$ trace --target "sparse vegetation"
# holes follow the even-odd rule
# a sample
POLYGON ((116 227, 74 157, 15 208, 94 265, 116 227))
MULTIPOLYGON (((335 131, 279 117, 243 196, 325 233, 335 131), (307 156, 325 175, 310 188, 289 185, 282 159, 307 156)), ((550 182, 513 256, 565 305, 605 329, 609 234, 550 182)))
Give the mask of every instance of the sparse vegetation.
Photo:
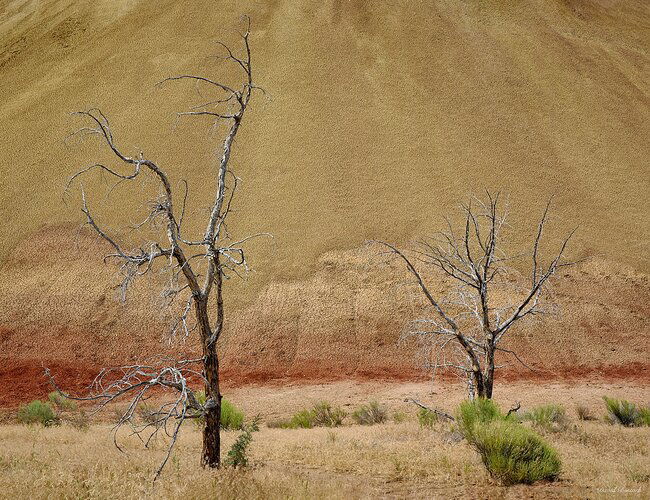
POLYGON ((522 483, 530 484, 542 480, 554 480, 559 476, 561 469, 561 462, 557 452, 537 434, 533 431, 510 419, 506 420, 497 418, 486 422, 477 419, 473 426, 471 443, 479 453, 484 464, 490 475, 507 485, 522 483))
POLYGON ((57 391, 49 392, 48 399, 51 405, 59 410, 64 411, 71 411, 76 410, 77 406, 74 401, 66 397, 57 391))
MULTIPOLYGON (((459 407, 456 418, 457 429, 479 453, 484 465, 490 474, 504 484, 531 483, 541 480, 553 480, 559 475, 561 463, 557 452, 532 430, 523 426, 513 414, 503 414, 494 401, 481 398, 473 401, 465 401, 459 407)), ((542 424, 552 420, 558 412, 554 405, 548 405, 530 413, 542 424)))
POLYGON ((375 400, 371 402, 361 406, 352 413, 352 418, 357 424, 364 425, 371 425, 383 423, 387 420, 387 413, 385 409, 378 404, 375 400))
POLYGON ((233 468, 238 468, 247 467, 249 462, 247 452, 252 439, 253 433, 259 431, 259 423, 260 419, 257 415, 251 423, 242 427, 242 432, 233 444, 228 453, 225 464, 233 468))
POLYGON ((75 412, 65 416, 65 422, 77 430, 86 432, 90 427, 90 420, 88 416, 85 411, 82 409, 75 412))
POLYGON ((333 407, 329 402, 320 402, 315 405, 311 411, 313 414, 313 426, 336 427, 341 426, 346 415, 346 412, 339 407, 333 407))
POLYGON ((406 413, 399 411, 395 411, 392 416, 394 423, 399 424, 405 422, 408 418, 406 413))
POLYGON ((273 428, 296 429, 302 428, 307 429, 319 426, 326 427, 336 427, 341 426, 346 415, 345 411, 338 407, 333 407, 329 402, 320 402, 310 409, 305 409, 296 413, 289 419, 280 419, 268 422, 266 427, 273 428))
MULTIPOLYGON (((238 430, 242 429, 245 418, 245 414, 226 398, 222 398, 221 403, 221 410, 220 425, 223 430, 238 430)), ((201 405, 205 405, 206 399, 205 391, 200 390, 195 392, 195 396, 197 400, 201 405)), ((204 426, 203 418, 198 418, 196 421, 197 425, 204 426)))
POLYGON ((430 410, 424 408, 420 408, 418 412, 418 421, 421 427, 432 428, 439 420, 439 416, 430 410))
POLYGON ((34 424, 39 424, 48 427, 54 425, 58 425, 60 421, 59 417, 55 413, 51 406, 47 403, 38 400, 34 400, 28 404, 21 407, 17 414, 17 418, 20 423, 29 425, 34 424))
POLYGON ((472 444, 474 440, 474 435, 477 424, 487 424, 495 420, 503 420, 506 418, 501 412, 497 404, 492 400, 483 398, 479 398, 473 401, 464 401, 459 407, 456 416, 456 425, 460 433, 472 444))
POLYGON ((568 420, 565 409, 561 405, 553 404, 549 404, 536 407, 529 411, 524 413, 520 418, 524 421, 530 421, 536 428, 549 432, 556 432, 565 430, 568 424, 568 420))
POLYGON ((611 398, 605 396, 604 399, 608 413, 606 417, 607 421, 614 424, 619 424, 627 427, 642 426, 650 426, 650 408, 639 408, 633 403, 626 400, 611 398))
POLYGON ((587 421, 594 420, 596 419, 593 415, 588 407, 584 405, 580 404, 576 405, 576 412, 577 416, 580 421, 587 421))

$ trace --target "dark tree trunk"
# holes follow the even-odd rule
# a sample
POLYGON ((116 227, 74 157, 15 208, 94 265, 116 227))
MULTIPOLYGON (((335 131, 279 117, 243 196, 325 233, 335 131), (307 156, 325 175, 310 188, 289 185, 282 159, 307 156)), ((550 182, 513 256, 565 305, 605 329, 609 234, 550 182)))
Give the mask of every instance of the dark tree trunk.
POLYGON ((201 315, 200 321, 202 325, 202 338, 204 362, 206 405, 205 427, 203 433, 203 446, 201 464, 212 468, 220 467, 220 433, 221 397, 219 379, 219 361, 217 351, 217 341, 223 328, 224 316, 224 308, 222 291, 223 277, 221 272, 219 254, 214 257, 213 265, 215 269, 214 284, 216 299, 216 319, 213 331, 210 327, 208 312, 208 297, 201 301, 197 308, 201 315))
POLYGON ((201 464, 208 467, 215 468, 220 466, 220 426, 221 404, 221 396, 219 388, 219 364, 214 343, 210 352, 206 353, 205 364, 205 374, 207 380, 205 384, 206 400, 211 403, 206 405, 205 426, 203 432, 203 446, 201 460, 201 464))
POLYGON ((487 348, 486 362, 486 370, 483 378, 483 382, 484 388, 483 390, 485 398, 490 399, 492 398, 493 387, 495 368, 495 348, 496 348, 493 344, 493 335, 491 332, 488 337, 489 341, 487 348))
POLYGON ((203 351, 206 402, 205 409, 205 426, 203 430, 203 445, 201 457, 201 465, 217 469, 220 465, 220 432, 221 398, 219 379, 219 361, 216 346, 216 341, 223 325, 223 304, 221 298, 221 277, 219 272, 216 273, 219 277, 215 279, 217 283, 217 321, 214 334, 210 328, 208 312, 208 298, 196 300, 196 312, 201 332, 203 351))

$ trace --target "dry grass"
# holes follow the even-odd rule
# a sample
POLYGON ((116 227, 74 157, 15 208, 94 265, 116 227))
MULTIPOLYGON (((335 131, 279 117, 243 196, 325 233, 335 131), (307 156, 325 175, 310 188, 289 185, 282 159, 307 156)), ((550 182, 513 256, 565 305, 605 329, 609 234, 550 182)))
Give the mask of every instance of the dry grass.
MULTIPOLYGON (((547 439, 558 449, 563 461, 563 471, 559 482, 506 488, 493 483, 484 471, 479 458, 465 442, 453 442, 446 424, 437 424, 432 430, 421 428, 414 419, 398 424, 390 423, 373 426, 346 426, 334 429, 319 428, 293 430, 264 428, 255 435, 251 450, 253 467, 246 471, 206 471, 199 468, 200 434, 194 426, 187 426, 176 452, 158 483, 152 485, 153 472, 163 453, 163 442, 159 441, 147 451, 133 438, 125 437, 126 455, 117 451, 108 436, 108 426, 95 424, 87 433, 68 426, 45 428, 8 425, 0 427, 0 489, 2 496, 17 498, 28 492, 32 498, 94 498, 117 497, 212 498, 218 492, 220 498, 355 498, 388 496, 429 497, 518 497, 530 495, 548 497, 612 495, 605 490, 627 491, 641 496, 648 493, 650 486, 650 430, 646 428, 625 428, 600 422, 572 422, 565 431, 547 434, 547 439)), ((227 451, 237 432, 226 432, 224 446, 227 451)))

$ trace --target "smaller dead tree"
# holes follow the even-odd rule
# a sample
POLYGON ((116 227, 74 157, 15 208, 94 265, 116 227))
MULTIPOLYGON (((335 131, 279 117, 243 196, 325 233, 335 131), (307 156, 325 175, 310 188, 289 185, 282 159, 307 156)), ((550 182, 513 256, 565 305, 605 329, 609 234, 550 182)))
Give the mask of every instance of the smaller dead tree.
POLYGON ((414 320, 405 336, 418 338, 422 344, 430 368, 435 371, 441 368, 453 370, 466 380, 470 397, 492 398, 497 352, 509 353, 522 363, 516 353, 500 345, 505 335, 524 320, 549 312, 552 301, 548 300, 550 282, 560 268, 574 264, 565 259, 565 251, 575 229, 563 239, 555 253, 543 264, 541 254, 542 241, 548 219, 551 201, 547 203, 537 227, 530 252, 512 257, 507 255, 502 247, 503 231, 506 226, 507 208, 502 209, 499 194, 493 195, 488 192, 484 201, 472 197, 468 204, 461 205, 465 223, 456 231, 451 221, 446 219, 447 229, 419 242, 411 251, 404 251, 386 242, 378 242, 403 261, 433 312, 432 316, 414 320), (433 268, 453 291, 438 299, 416 265, 433 268), (516 279, 516 261, 527 256, 530 260, 528 279, 516 279))
MULTIPOLYGON (((186 82, 194 84, 203 101, 178 115, 204 118, 226 126, 226 136, 217 144, 221 154, 215 165, 206 165, 204 182, 214 185, 213 192, 203 205, 205 218, 193 223, 205 229, 199 234, 189 234, 186 207, 188 196, 188 182, 180 178, 180 197, 168 172, 142 152, 130 155, 119 146, 108 118, 99 108, 77 113, 89 124, 77 132, 84 136, 96 136, 106 147, 116 165, 93 163, 70 177, 66 191, 74 183, 97 171, 114 182, 109 193, 119 185, 147 180, 154 190, 145 201, 147 209, 139 224, 131 228, 131 239, 137 239, 135 248, 126 246, 117 235, 112 234, 91 208, 89 197, 81 186, 81 207, 86 223, 112 250, 105 260, 117 263, 122 274, 121 297, 125 300, 128 287, 139 277, 152 274, 167 277, 161 296, 176 319, 172 322, 170 336, 180 334, 185 338, 196 331, 202 352, 197 359, 160 359, 154 363, 142 363, 104 369, 92 383, 89 396, 72 398, 97 402, 98 411, 116 400, 129 399, 129 404, 114 428, 115 440, 119 429, 126 425, 147 444, 162 431, 169 437, 168 453, 157 472, 157 478, 170 455, 182 424, 188 418, 204 418, 202 466, 216 467, 220 466, 220 424, 221 402, 219 363, 217 343, 223 331, 225 318, 223 294, 224 278, 247 272, 248 267, 243 244, 252 237, 236 240, 231 237, 226 226, 238 180, 230 168, 232 148, 254 92, 262 89, 254 84, 250 44, 250 21, 246 30, 241 34, 243 55, 239 55, 224 44, 220 44, 225 51, 224 57, 241 75, 240 83, 232 86, 203 76, 183 75, 168 78, 159 83, 186 82), (172 393, 171 400, 156 404, 143 425, 133 420, 138 406, 155 395, 158 402, 162 393, 172 393), (190 386, 192 380, 204 383, 206 401, 201 405, 190 386)), ((45 371, 53 385, 60 391, 52 375, 45 371)))

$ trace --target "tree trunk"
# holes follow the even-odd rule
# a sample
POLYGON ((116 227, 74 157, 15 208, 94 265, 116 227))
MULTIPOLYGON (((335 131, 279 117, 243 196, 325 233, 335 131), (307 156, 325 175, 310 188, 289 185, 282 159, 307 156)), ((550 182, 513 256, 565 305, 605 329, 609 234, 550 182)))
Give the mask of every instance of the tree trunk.
POLYGON ((493 387, 495 368, 495 351, 496 347, 493 343, 494 336, 490 333, 489 339, 487 347, 486 360, 486 371, 483 378, 483 383, 484 387, 483 390, 485 398, 490 399, 492 398, 493 387))
MULTIPOLYGON (((208 299, 204 298, 195 301, 195 308, 200 329, 203 348, 203 356, 206 400, 205 407, 205 426, 203 430, 203 445, 200 465, 214 468, 220 467, 220 432, 221 398, 219 380, 219 362, 216 347, 216 337, 210 327, 208 313, 208 299)), ((218 320, 217 326, 220 330, 222 323, 218 320)))
POLYGON ((204 466, 215 468, 220 466, 220 427, 221 405, 221 396, 219 388, 219 364, 215 346, 213 342, 210 351, 212 352, 204 353, 206 357, 204 362, 206 381, 205 385, 206 399, 206 405, 205 426, 203 432, 203 445, 201 463, 204 466))

